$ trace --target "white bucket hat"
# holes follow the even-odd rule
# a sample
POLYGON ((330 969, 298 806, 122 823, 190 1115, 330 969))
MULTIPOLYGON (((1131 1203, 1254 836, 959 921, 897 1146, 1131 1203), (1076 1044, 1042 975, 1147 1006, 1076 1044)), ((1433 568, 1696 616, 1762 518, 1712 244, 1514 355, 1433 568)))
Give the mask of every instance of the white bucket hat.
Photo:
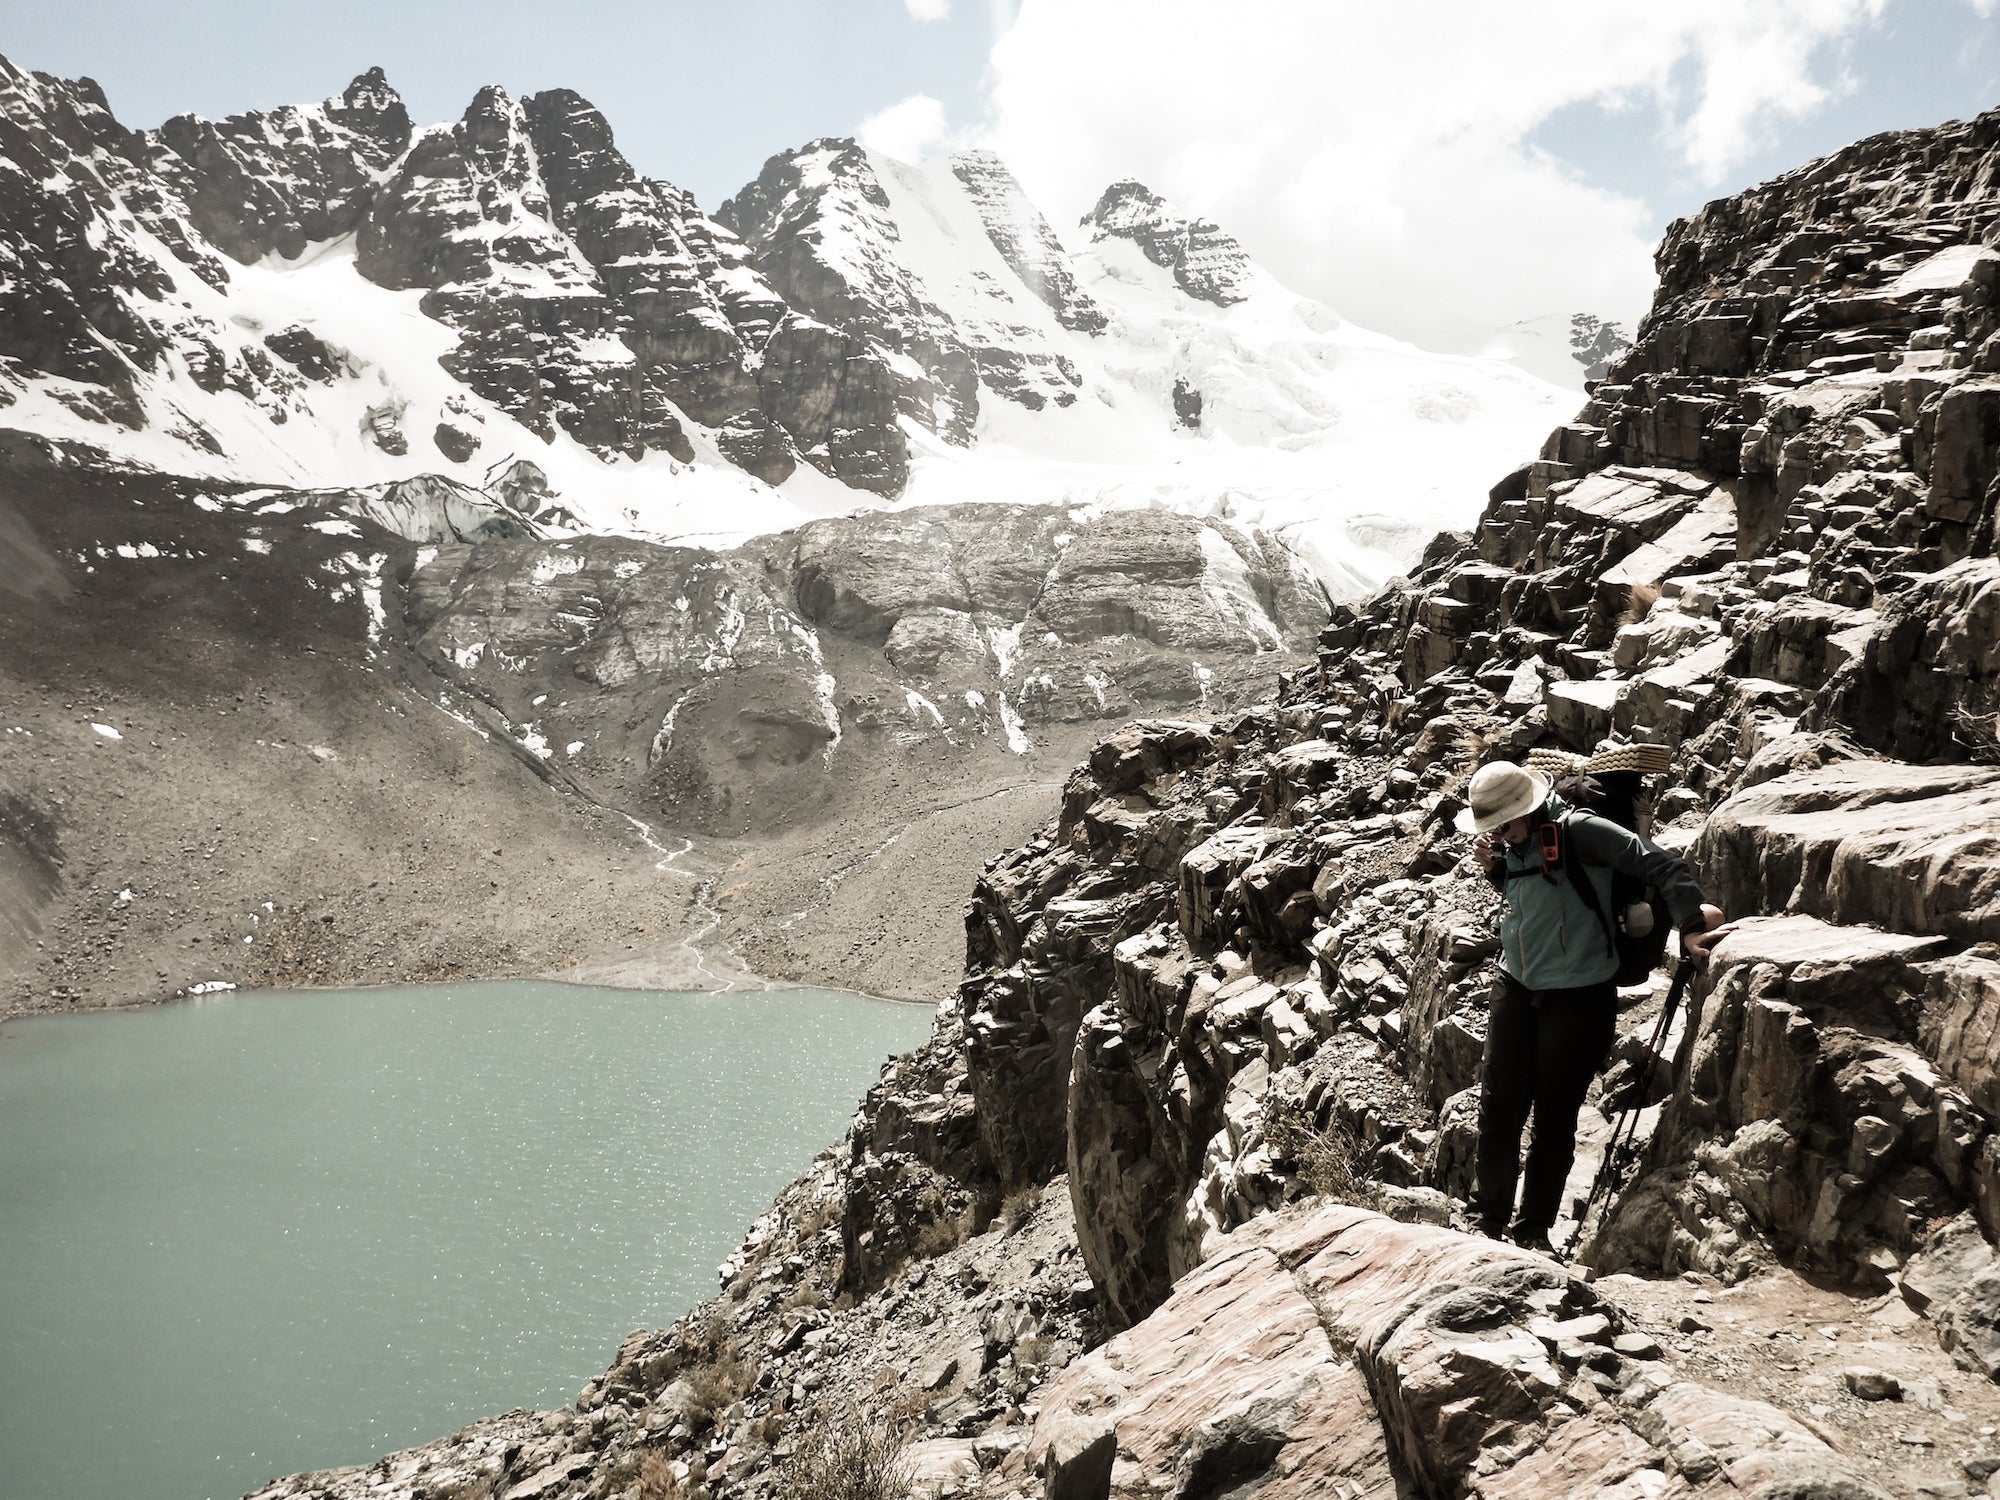
POLYGON ((1456 824, 1460 832, 1485 833, 1528 814, 1541 805, 1551 790, 1552 782, 1542 772, 1500 760, 1481 767, 1472 777, 1467 793, 1468 807, 1457 816, 1456 824))

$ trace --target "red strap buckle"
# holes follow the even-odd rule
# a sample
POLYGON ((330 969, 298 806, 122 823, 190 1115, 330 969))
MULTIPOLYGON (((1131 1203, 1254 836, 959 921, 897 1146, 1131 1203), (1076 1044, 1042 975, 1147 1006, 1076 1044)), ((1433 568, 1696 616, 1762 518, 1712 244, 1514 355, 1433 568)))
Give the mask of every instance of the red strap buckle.
POLYGON ((1560 829, 1555 822, 1546 822, 1540 826, 1540 839, 1542 855, 1542 876, 1553 883, 1558 877, 1562 863, 1560 829))

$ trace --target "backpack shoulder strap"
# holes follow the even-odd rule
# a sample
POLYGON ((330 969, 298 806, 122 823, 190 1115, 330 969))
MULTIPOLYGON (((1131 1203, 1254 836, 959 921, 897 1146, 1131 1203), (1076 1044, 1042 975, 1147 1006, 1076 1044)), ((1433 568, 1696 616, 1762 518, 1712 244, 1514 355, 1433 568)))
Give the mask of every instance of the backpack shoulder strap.
POLYGON ((1613 952, 1617 953, 1617 937, 1610 918, 1587 871, 1578 869, 1580 862, 1571 860, 1569 845, 1569 821, 1571 814, 1565 813, 1556 825, 1562 850, 1561 870, 1584 904, 1595 916, 1613 952))

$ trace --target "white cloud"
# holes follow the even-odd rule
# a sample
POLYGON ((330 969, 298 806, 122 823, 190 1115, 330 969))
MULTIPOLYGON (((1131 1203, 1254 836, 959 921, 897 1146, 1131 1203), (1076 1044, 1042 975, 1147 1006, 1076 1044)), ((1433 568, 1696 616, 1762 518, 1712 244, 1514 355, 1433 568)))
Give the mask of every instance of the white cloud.
POLYGON ((921 23, 940 21, 947 18, 950 8, 950 0, 904 0, 906 8, 912 19, 921 23))
POLYGON ((1330 0, 1239 0, 1224 12, 1208 0, 1026 0, 992 49, 984 143, 1000 151, 1059 228, 1073 223, 1112 179, 1135 175, 1185 208, 1215 217, 1288 285, 1323 298, 1362 324, 1436 342, 1536 315, 1585 309, 1634 320, 1650 297, 1653 229, 1639 199, 1590 182, 1534 145, 1537 129, 1578 105, 1649 112, 1668 170, 1710 188, 1787 122, 1820 108, 1843 87, 1834 52, 1881 13, 1887 0, 1691 0, 1645 8, 1582 0, 1437 0, 1389 5, 1330 0))
POLYGON ((855 130, 856 140, 866 149, 905 161, 916 162, 948 145, 951 134, 944 106, 940 100, 928 95, 919 94, 907 97, 865 118, 855 130))

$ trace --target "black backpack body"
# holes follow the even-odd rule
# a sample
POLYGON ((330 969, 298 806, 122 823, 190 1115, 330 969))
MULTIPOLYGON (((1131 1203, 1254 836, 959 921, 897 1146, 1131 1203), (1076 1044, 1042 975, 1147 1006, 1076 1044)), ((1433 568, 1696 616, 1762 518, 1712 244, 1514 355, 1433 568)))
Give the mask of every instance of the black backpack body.
MULTIPOLYGON (((1573 887, 1604 928, 1619 961, 1614 981, 1619 987, 1643 983, 1664 960, 1671 917, 1663 899, 1648 882, 1614 869, 1611 882, 1611 912, 1602 910, 1594 883, 1586 876, 1570 876, 1573 887)), ((1569 805, 1611 821, 1645 839, 1641 816, 1645 772, 1626 770, 1575 771, 1556 780, 1555 790, 1569 805)), ((1567 876, 1568 834, 1558 822, 1556 836, 1567 876)))

